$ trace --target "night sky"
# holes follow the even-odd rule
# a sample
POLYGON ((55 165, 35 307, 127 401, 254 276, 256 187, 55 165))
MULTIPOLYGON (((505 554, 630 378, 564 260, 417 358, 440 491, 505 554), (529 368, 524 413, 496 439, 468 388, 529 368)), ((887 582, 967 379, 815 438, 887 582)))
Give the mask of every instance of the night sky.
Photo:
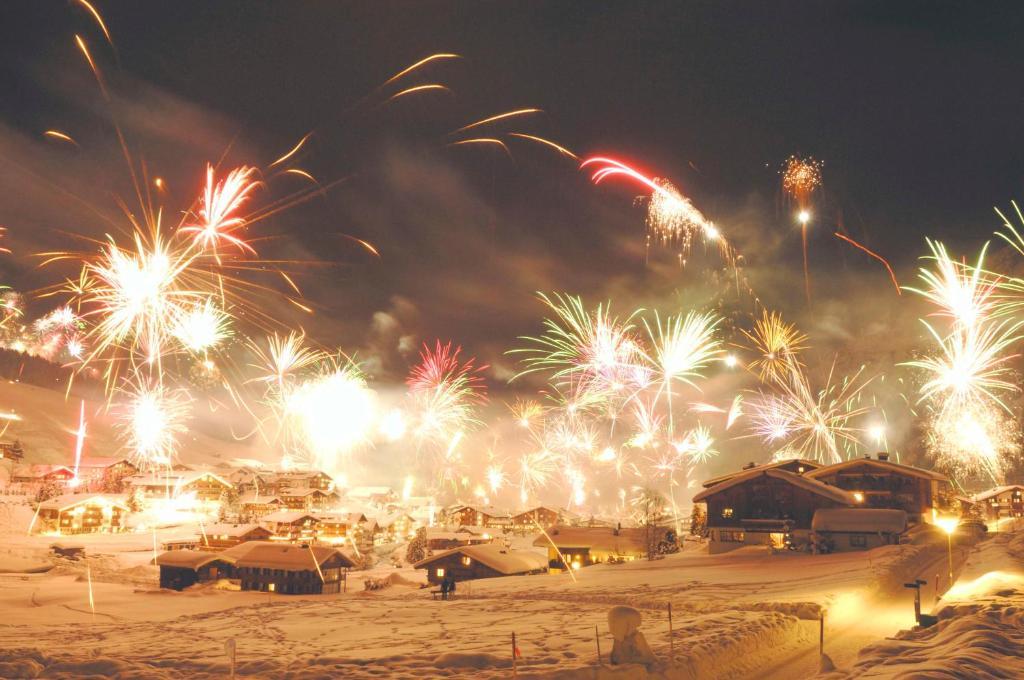
MULTIPOLYGON (((503 353, 520 334, 536 332, 543 311, 533 292, 559 290, 629 305, 715 304, 708 256, 681 270, 667 253, 654 252, 645 266, 643 208, 634 204, 636 187, 613 182, 594 188, 572 162, 534 144, 512 144, 513 160, 489 148, 445 148, 447 132, 483 116, 529 105, 545 113, 491 129, 544 135, 581 154, 612 153, 657 176, 668 177, 710 217, 745 257, 748 282, 767 306, 783 309, 829 345, 828 320, 852 326, 884 309, 917 334, 914 309, 896 297, 881 266, 831 236, 838 226, 892 260, 907 283, 929 234, 971 255, 1001 224, 991 209, 1020 196, 1024 177, 1024 102, 1017 83, 1024 68, 1024 7, 1011 3, 927 2, 633 2, 627 3, 247 2, 97 2, 115 40, 116 55, 83 8, 67 2, 4 3, 0 111, 0 218, 17 253, 68 245, 58 229, 99 236, 119 219, 114 197, 131 195, 110 123, 114 111, 138 157, 169 182, 168 211, 187 208, 207 160, 266 165, 312 129, 316 133, 296 163, 324 182, 347 178, 330 192, 252 228, 253 235, 277 235, 261 252, 321 262, 303 268, 302 286, 317 310, 316 317, 292 316, 327 345, 358 349, 382 379, 403 374, 410 345, 437 337, 454 339, 493 365, 495 384, 510 370, 503 353), (799 233, 780 197, 778 168, 792 152, 823 159, 825 183, 810 236, 815 304, 803 302, 799 233), (443 82, 453 94, 423 94, 381 107, 373 91, 397 70, 433 52, 457 52, 463 59, 430 65, 405 83, 443 82), (114 92, 114 105, 105 105, 71 38, 76 32, 87 39, 114 92), (80 151, 41 138, 44 129, 62 129, 80 141, 80 151), (378 261, 343 235, 372 241, 382 255, 378 261)), ((58 272, 34 272, 22 258, 3 261, 7 281, 24 290, 50 283, 58 272)), ((301 188, 301 179, 271 181, 266 199, 301 188)))

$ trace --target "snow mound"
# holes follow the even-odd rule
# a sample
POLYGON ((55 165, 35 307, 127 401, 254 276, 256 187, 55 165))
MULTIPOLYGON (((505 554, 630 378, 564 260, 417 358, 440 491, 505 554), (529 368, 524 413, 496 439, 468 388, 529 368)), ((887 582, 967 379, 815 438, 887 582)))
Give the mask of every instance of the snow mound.
POLYGON ((452 653, 443 654, 435 658, 433 664, 437 668, 465 668, 482 669, 494 667, 508 667, 512 665, 510 659, 499 657, 493 654, 485 653, 452 653))

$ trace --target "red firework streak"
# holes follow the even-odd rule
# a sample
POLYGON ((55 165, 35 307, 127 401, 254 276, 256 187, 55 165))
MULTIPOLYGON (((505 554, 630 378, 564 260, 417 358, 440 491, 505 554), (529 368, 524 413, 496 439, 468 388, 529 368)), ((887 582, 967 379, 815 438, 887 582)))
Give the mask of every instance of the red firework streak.
POLYGON ((451 341, 445 344, 438 340, 432 350, 426 343, 420 353, 421 362, 411 370, 406 382, 410 389, 414 391, 434 389, 443 385, 461 383, 471 397, 480 402, 486 400, 486 389, 483 378, 479 374, 486 369, 487 365, 475 366, 475 357, 470 357, 460 364, 461 346, 453 346, 451 341))
POLYGON ((872 257, 880 261, 886 268, 889 274, 891 280, 896 289, 898 295, 901 295, 901 290, 893 269, 889 262, 884 258, 878 254, 850 238, 836 231, 834 235, 838 238, 846 242, 872 257))

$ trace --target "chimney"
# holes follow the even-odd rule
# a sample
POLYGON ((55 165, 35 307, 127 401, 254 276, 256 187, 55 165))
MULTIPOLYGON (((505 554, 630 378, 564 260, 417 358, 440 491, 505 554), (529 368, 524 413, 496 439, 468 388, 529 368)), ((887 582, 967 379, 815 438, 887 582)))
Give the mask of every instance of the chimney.
POLYGON ((742 469, 745 470, 751 469, 757 466, 754 462, 748 462, 748 463, 744 465, 742 469))
POLYGON ((889 459, 889 453, 887 452, 878 452, 877 455, 877 459, 880 461, 888 461, 889 459))

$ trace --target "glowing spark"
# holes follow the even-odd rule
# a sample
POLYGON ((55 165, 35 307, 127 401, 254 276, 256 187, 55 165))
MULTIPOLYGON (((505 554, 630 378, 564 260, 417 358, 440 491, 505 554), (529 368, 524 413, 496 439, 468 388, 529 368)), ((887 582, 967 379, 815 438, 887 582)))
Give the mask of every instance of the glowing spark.
POLYGON ((579 160, 577 155, 573 153, 566 148, 547 139, 536 136, 523 133, 507 133, 511 136, 533 141, 549 147, 566 156, 575 160, 579 160))
POLYGON ((535 108, 523 108, 492 116, 469 124, 455 130, 449 134, 454 135, 474 128, 510 118, 541 113, 543 109, 535 108))
POLYGON ((893 268, 887 260, 875 252, 850 238, 836 231, 834 235, 838 238, 848 243, 881 262, 885 266, 896 289, 898 295, 901 295, 901 289, 896 278, 893 268))
POLYGON ((185 348, 193 352, 205 351, 219 345, 229 334, 229 316, 215 306, 211 300, 207 299, 204 303, 195 305, 183 313, 175 322, 171 332, 181 343, 185 348))
POLYGON ((48 130, 44 132, 44 135, 49 137, 67 142, 77 147, 80 145, 76 142, 73 138, 66 134, 56 130, 48 130))
POLYGON ((293 148, 281 157, 269 164, 268 168, 280 164, 298 152, 303 146, 312 134, 311 132, 304 135, 293 148))
POLYGON ((422 85, 414 86, 398 92, 390 96, 386 101, 389 102, 404 96, 420 92, 429 91, 442 91, 450 93, 451 92, 450 88, 440 84, 426 84, 422 85))
POLYGON ((424 58, 400 71, 388 79, 383 85, 387 85, 409 73, 427 64, 436 60, 461 58, 460 55, 451 53, 437 53, 424 58))
POLYGON ((751 332, 742 329, 743 334, 752 342, 752 350, 760 357, 749 363, 749 368, 758 373, 762 382, 775 382, 786 377, 789 362, 798 362, 796 358, 799 352, 806 347, 802 344, 807 340, 807 336, 799 332, 794 325, 785 323, 778 313, 764 310, 760 319, 756 321, 751 332))
POLYGON ((244 251, 255 253, 254 249, 232 233, 246 225, 246 220, 235 214, 248 198, 250 194, 259 183, 253 179, 254 168, 242 166, 231 171, 225 179, 219 183, 215 182, 213 165, 208 165, 206 181, 199 214, 200 224, 181 227, 180 233, 193 233, 193 244, 203 249, 212 249, 215 254, 220 241, 226 241, 244 251))
POLYGON ((186 422, 190 413, 191 399, 186 391, 168 389, 162 386, 143 382, 122 392, 123 397, 115 402, 119 405, 119 428, 121 436, 132 453, 132 459, 140 469, 169 468, 177 451, 180 437, 187 432, 186 422))
POLYGON ((109 44, 113 46, 111 35, 101 16, 98 12, 90 3, 85 0, 75 0, 81 5, 92 15, 104 34, 109 44))

